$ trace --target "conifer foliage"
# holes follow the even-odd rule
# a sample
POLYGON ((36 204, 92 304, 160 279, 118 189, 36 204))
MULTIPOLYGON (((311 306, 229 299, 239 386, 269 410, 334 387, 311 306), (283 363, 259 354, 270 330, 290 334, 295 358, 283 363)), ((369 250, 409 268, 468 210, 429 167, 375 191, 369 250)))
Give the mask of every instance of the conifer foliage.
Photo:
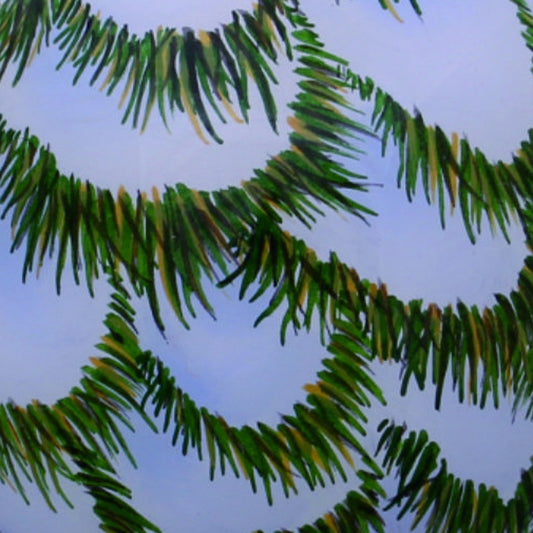
MULTIPOLYGON (((25 500, 28 482, 34 483, 52 510, 57 495, 70 503, 63 486, 65 479, 82 485, 94 500, 94 511, 103 530, 121 533, 159 531, 158 527, 130 505, 131 491, 119 481, 112 460, 119 453, 136 462, 127 445, 134 412, 151 428, 163 427, 163 433, 182 454, 194 453, 209 464, 210 479, 227 474, 245 478, 253 491, 261 490, 275 507, 272 486, 279 485, 287 497, 295 498, 300 483, 315 489, 347 478, 347 468, 356 472, 358 481, 331 511, 297 530, 301 532, 385 532, 382 510, 396 506, 400 516, 409 513, 430 532, 524 532, 532 527, 533 466, 524 468, 513 497, 505 503, 496 490, 452 474, 431 436, 385 420, 379 425, 380 439, 376 451, 362 445, 368 422, 366 414, 371 403, 386 403, 385 394, 368 369, 373 360, 403 365, 402 391, 431 382, 438 410, 445 385, 451 380, 459 398, 482 408, 490 401, 497 407, 503 394, 512 399, 515 412, 533 419, 533 256, 527 257, 511 294, 497 294, 494 306, 481 309, 461 302, 443 307, 414 300, 406 303, 387 291, 386 285, 361 278, 353 266, 344 264, 334 252, 323 262, 305 242, 282 230, 282 215, 292 215, 311 227, 325 205, 364 219, 373 213, 354 191, 366 191, 367 179, 345 166, 372 136, 399 153, 398 182, 409 200, 419 191, 438 209, 444 227, 448 207, 460 210, 469 239, 475 241, 485 219, 505 236, 512 220, 520 220, 530 250, 533 246, 533 129, 509 162, 491 162, 477 147, 406 110, 383 88, 327 49, 305 12, 305 0, 261 0, 247 11, 230 11, 227 22, 212 30, 163 28, 137 36, 110 18, 103 20, 84 0, 8 0, 0 2, 0 79, 13 71, 16 85, 36 55, 57 47, 63 56, 56 68, 71 67, 73 90, 80 84, 94 85, 123 108, 123 125, 145 130, 156 113, 170 130, 188 119, 203 142, 223 142, 225 122, 237 121, 247 128, 250 85, 256 86, 269 125, 277 131, 278 111, 273 92, 280 56, 291 62, 299 87, 290 104, 288 148, 269 158, 241 186, 205 191, 180 183, 131 195, 124 187, 115 194, 77 176, 63 175, 53 153, 29 129, 17 131, 0 115, 0 214, 12 231, 12 250, 23 249, 22 278, 51 260, 55 265, 57 291, 67 270, 92 293, 95 278, 105 275, 113 289, 98 351, 68 395, 47 406, 37 400, 25 406, 11 402, 0 405, 0 481, 13 487, 25 500), (297 331, 318 327, 328 352, 314 383, 305 384, 307 398, 282 415, 278 425, 232 426, 223 416, 198 405, 149 346, 140 345, 133 302, 146 297, 159 330, 166 330, 159 303, 166 298, 183 327, 193 327, 198 306, 215 315, 205 286, 223 287, 233 282, 240 286, 240 298, 265 301, 257 323, 281 309, 280 341, 290 326, 297 331), (374 106, 370 124, 354 121, 352 112, 362 100, 374 106), (381 484, 386 474, 396 474, 397 492, 387 495, 381 484)), ((508 0, 515 6, 526 46, 533 51, 533 16, 525 0, 508 0)), ((378 0, 396 19, 399 0, 378 0)), ((422 17, 424 4, 405 0, 422 17)))

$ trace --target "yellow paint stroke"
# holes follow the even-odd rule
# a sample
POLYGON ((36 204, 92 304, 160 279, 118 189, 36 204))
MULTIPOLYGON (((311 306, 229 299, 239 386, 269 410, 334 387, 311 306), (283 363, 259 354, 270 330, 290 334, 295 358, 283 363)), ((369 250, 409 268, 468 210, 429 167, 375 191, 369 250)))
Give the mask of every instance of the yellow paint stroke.
POLYGON ((35 42, 30 53, 26 66, 30 66, 33 61, 37 53, 40 49, 41 46, 44 33, 42 32, 41 32, 35 42))
POLYGON ((301 135, 305 138, 311 141, 320 142, 321 139, 315 134, 309 131, 306 127, 304 123, 300 120, 293 116, 289 116, 286 121, 293 130, 301 135))
POLYGON ((108 40, 109 31, 107 28, 102 34, 97 44, 93 49, 90 55, 91 55, 92 58, 98 57, 101 51, 105 44, 108 40))
POLYGON ((212 43, 209 34, 204 30, 199 30, 198 35, 199 39, 201 43, 204 47, 210 47, 212 43))
MULTIPOLYGON (((170 61, 169 45, 170 39, 165 40, 167 41, 157 43, 156 48, 157 46, 156 58, 155 62, 156 66, 156 70, 158 75, 159 80, 163 82, 167 80, 170 61)), ((158 41, 162 38, 158 35, 158 41)))
POLYGON ((438 168, 438 159, 437 154, 435 134, 435 130, 430 126, 428 129, 428 134, 427 138, 428 144, 428 153, 429 167, 431 182, 431 200, 433 204, 435 202, 435 198, 437 186, 438 168))
POLYGON ((320 386, 320 382, 316 383, 318 384, 313 384, 309 383, 305 385, 304 385, 303 389, 310 394, 316 396, 324 398, 331 401, 331 397, 326 393, 323 390, 320 386))
POLYGON ((430 326, 433 338, 439 348, 440 348, 441 327, 442 319, 442 313, 439 307, 433 303, 428 304, 428 312, 430 320, 430 326))
POLYGON ((302 309, 304 305, 306 297, 307 297, 310 283, 310 276, 306 273, 302 274, 303 278, 302 286, 298 295, 298 306, 302 309))
MULTIPOLYGON (((449 165, 450 195, 451 193, 451 213, 453 214, 457 197, 457 186, 458 178, 457 174, 454 169, 454 165, 449 165)), ((459 154, 459 137, 457 133, 453 131, 452 136, 451 149, 453 158, 453 162, 458 164, 459 154)))
POLYGON ((323 460, 321 456, 318 452, 315 446, 314 448, 314 445, 311 449, 311 454, 310 452, 311 459, 313 462, 323 470, 326 471, 327 469, 326 465, 323 460))
POLYGON ((328 526, 331 531, 335 532, 340 533, 340 531, 337 523, 334 517, 331 513, 328 513, 324 515, 324 520, 328 526))
MULTIPOLYGON (((291 487, 295 487, 294 481, 294 477, 291 468, 291 464, 285 452, 283 451, 280 458, 281 460, 283 471, 287 479, 291 486, 291 487)), ((282 433, 278 431, 276 435, 282 443, 283 442, 285 446, 289 447, 289 446, 285 437, 282 433)))
POLYGON ((261 258, 260 262, 262 267, 264 267, 268 260, 270 256, 270 242, 267 240, 265 240, 264 246, 261 254, 261 258))
POLYGON ((391 0, 384 0, 384 2, 387 8, 398 22, 402 23, 404 22, 402 18, 399 15, 390 1, 391 0))
POLYGON ((520 159, 524 159, 526 158, 526 154, 522 149, 518 149, 516 152, 520 159))
POLYGON ((418 142, 416 133, 415 120, 411 116, 407 115, 406 120, 407 131, 408 145, 408 156, 410 160, 415 159, 415 163, 416 165, 415 170, 415 174, 419 163, 418 146, 418 142))
POLYGON ((245 122, 235 111, 233 107, 229 101, 224 95, 220 94, 219 95, 219 96, 224 107, 233 120, 234 120, 238 123, 242 124, 245 122))
POLYGON ((245 478, 245 479, 249 480, 250 478, 246 464, 245 460, 238 446, 233 440, 234 439, 230 439, 230 442, 234 452, 234 456, 236 457, 237 461, 239 464, 241 471, 245 478))
POLYGON ((353 459, 348 450, 348 449, 342 442, 339 438, 333 438, 333 435, 330 435, 330 436, 334 442, 337 448, 340 452, 349 465, 354 469, 355 469, 355 465, 353 459))
POLYGON ((116 53, 113 63, 110 68, 107 75, 98 89, 102 92, 105 88, 110 82, 118 66, 119 60, 119 55, 117 54, 116 53))
MULTIPOLYGON (((123 233, 123 221, 124 219, 123 214, 122 203, 121 201, 127 193, 123 185, 122 184, 119 188, 117 195, 117 198, 115 202, 115 215, 117 223, 117 230, 119 242, 123 233)), ((119 268, 121 261, 119 255, 117 254, 115 261, 116 268, 119 268)))
POLYGON ((472 312, 470 312, 468 318, 470 328, 472 335, 473 343, 474 359, 469 358, 470 368, 469 384, 468 397, 468 403, 471 404, 472 392, 473 392, 474 382, 477 376, 477 370, 478 364, 481 354, 481 346, 478 332, 477 327, 474 316, 472 312))
MULTIPOLYGON (((125 379, 111 366, 103 361, 99 358, 95 357, 90 357, 90 361, 94 366, 96 368, 106 375, 106 376, 113 384, 114 388, 119 388, 126 393, 129 397, 135 397, 136 393, 133 387, 131 386, 129 381, 125 379)), ((101 396, 100 397, 105 401, 105 397, 101 396)))
POLYGON ((123 216, 122 201, 124 200, 124 196, 128 194, 127 193, 123 185, 120 185, 117 195, 117 199, 115 203, 115 207, 117 222, 118 229, 120 234, 122 233, 123 225, 123 216))
POLYGON ((101 340, 113 350, 117 352, 121 355, 129 362, 134 365, 138 363, 131 355, 124 347, 124 346, 117 342, 112 337, 108 335, 101 336, 101 340))
POLYGON ((203 133, 199 122, 198 118, 194 112, 193 107, 192 107, 187 93, 184 89, 182 83, 180 92, 182 101, 186 112, 196 133, 203 143, 207 145, 209 144, 209 142, 203 133))
POLYGON ((272 21, 271 17, 265 14, 263 16, 263 21, 267 27, 269 31, 269 38, 270 40, 279 51, 283 52, 280 41, 279 40, 276 35, 276 30, 272 21))
POLYGON ((134 64, 130 72, 127 83, 121 96, 118 107, 121 108, 124 104, 127 96, 130 91, 138 71, 139 62, 135 58, 134 64))

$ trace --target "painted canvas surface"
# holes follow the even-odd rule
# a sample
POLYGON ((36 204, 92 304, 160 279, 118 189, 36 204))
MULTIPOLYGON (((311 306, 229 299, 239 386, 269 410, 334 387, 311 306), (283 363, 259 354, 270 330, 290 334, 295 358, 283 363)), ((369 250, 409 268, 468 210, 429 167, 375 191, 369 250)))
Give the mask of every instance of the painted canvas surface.
POLYGON ((525 531, 531 528, 533 477, 531 460, 533 264, 531 255, 533 159, 531 124, 533 15, 526 0, 372 1, 287 0, 174 2, 160 1, 0 1, 0 241, 1 265, 0 532, 113 532, 358 531, 525 531))

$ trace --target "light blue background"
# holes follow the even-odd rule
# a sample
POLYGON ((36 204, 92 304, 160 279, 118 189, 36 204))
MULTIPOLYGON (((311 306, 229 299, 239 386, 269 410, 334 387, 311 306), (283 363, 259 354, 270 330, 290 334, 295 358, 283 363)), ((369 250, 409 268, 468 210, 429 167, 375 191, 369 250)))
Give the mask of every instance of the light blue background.
MULTIPOLYGON (((533 123, 531 59, 520 34, 513 3, 500 0, 455 0, 423 2, 424 20, 416 18, 408 6, 397 8, 405 23, 400 24, 375 1, 342 0, 339 7, 325 0, 305 0, 302 4, 329 49, 349 59, 354 70, 369 75, 409 109, 416 104, 428 121, 440 124, 446 132, 464 133, 492 159, 508 159, 533 123)), ((286 146, 286 104, 295 93, 295 78, 286 62, 279 68, 280 136, 271 133, 259 105, 254 106, 250 126, 234 125, 219 128, 226 145, 203 146, 184 116, 177 115, 167 135, 155 113, 144 135, 119 125, 118 94, 108 99, 83 79, 73 90, 69 70, 53 71, 58 55, 45 48, 14 91, 5 78, 0 85, 1 110, 12 127, 28 127, 56 153, 61 170, 115 190, 122 183, 131 191, 181 181, 199 188, 216 188, 248 178, 250 170, 286 146)), ((373 187, 362 200, 380 212, 370 227, 342 214, 330 213, 309 232, 289 219, 285 228, 304 238, 325 259, 331 248, 365 277, 386 282, 391 292, 405 299, 419 297, 445 305, 460 296, 467 304, 491 305, 493 292, 507 292, 513 287, 526 251, 520 229, 512 230, 512 245, 486 231, 475 247, 469 243, 458 216, 450 220, 447 232, 440 230, 437 210, 425 205, 421 195, 411 206, 395 188, 396 157, 379 158, 379 146, 367 143, 367 155, 353 166, 384 187, 373 187)), ((224 415, 232 423, 275 422, 296 401, 306 398, 301 385, 313 381, 325 353, 314 332, 290 339, 284 348, 279 347, 276 316, 255 330, 251 326, 261 307, 237 302, 235 289, 211 295, 220 319, 215 323, 203 315, 187 333, 178 324, 169 327, 167 344, 157 335, 144 302, 138 302, 141 341, 165 359, 173 368, 181 385, 200 403, 224 415)), ((28 401, 34 397, 49 402, 65 394, 80 377, 79 367, 88 361, 101 334, 108 290, 104 282, 97 284, 97 297, 91 301, 84 287, 74 287, 67 274, 61 299, 54 294, 52 265, 46 265, 39 279, 20 284, 22 254, 8 255, 9 227, 7 221, 0 223, 1 301, 0 400, 28 401)), ((286 501, 280 493, 272 509, 262 494, 252 495, 247 482, 228 476, 210 484, 207 464, 171 448, 168 436, 155 436, 141 426, 130 442, 140 466, 135 472, 124 459, 116 464, 124 482, 134 490, 134 504, 166 532, 207 533, 296 528, 319 517, 343 497, 350 487, 341 484, 312 494, 303 486, 299 496, 286 501)), ((397 368, 374 368, 391 405, 371 413, 375 421, 389 415, 415 429, 425 428, 440 445, 452 471, 499 488, 505 498, 511 494, 522 467, 529 466, 533 429, 522 420, 511 425, 509 408, 479 410, 460 404, 448 393, 441 413, 432 412, 432 391, 412 392, 406 399, 398 397, 397 368)), ((112 1, 100 0, 91 4, 137 32, 163 25, 209 28, 228 18, 231 8, 249 8, 249 1, 112 1)), ((52 514, 37 494, 30 508, 6 486, 0 488, 0 530, 4 533, 96 532, 98 524, 91 512, 92 501, 74 486, 76 509, 71 511, 58 500, 60 514, 52 514)), ((389 523, 387 531, 408 531, 407 523, 389 523)), ((375 444, 373 433, 367 443, 375 444)))

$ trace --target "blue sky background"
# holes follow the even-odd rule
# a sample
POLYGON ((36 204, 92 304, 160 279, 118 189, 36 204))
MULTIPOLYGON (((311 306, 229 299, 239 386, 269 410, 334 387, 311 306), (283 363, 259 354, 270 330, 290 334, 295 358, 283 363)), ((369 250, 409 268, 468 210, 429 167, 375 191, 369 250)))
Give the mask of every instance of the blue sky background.
MULTIPOLYGON (((302 3, 329 49, 349 59, 354 70, 369 75, 408 108, 416 104, 428 122, 438 122, 445 131, 464 133, 491 158, 508 158, 533 123, 531 58, 523 43, 513 3, 500 0, 457 0, 423 2, 423 22, 406 7, 398 9, 405 22, 400 24, 374 1, 342 0, 340 6, 324 0, 306 0, 302 3)), ((259 105, 252 108, 251 126, 231 125, 221 128, 225 146, 202 145, 184 116, 176 115, 168 135, 155 114, 144 135, 120 125, 121 111, 117 110, 118 95, 107 98, 82 80, 73 90, 68 70, 53 71, 58 58, 52 49, 43 51, 14 91, 5 78, 0 84, 1 110, 12 127, 28 127, 55 151, 61 169, 115 190, 121 183, 131 190, 180 181, 202 188, 215 188, 248 178, 251 168, 263 166, 266 154, 275 154, 286 146, 285 104, 294 96, 296 79, 285 63, 276 94, 280 105, 280 136, 270 131, 259 105)), ((486 231, 475 246, 470 245, 458 216, 449 220, 447 232, 441 231, 437 210, 425 205, 421 196, 410 205, 395 187, 396 160, 393 155, 381 159, 378 146, 366 143, 367 154, 353 167, 384 187, 375 187, 362 199, 380 214, 369 226, 339 213, 330 213, 310 231, 288 219, 285 228, 302 237, 325 259, 331 248, 365 277, 386 282, 391 292, 405 299, 419 297, 445 305, 460 297, 468 304, 491 305, 494 292, 508 292, 514 285, 526 251, 519 227, 512 230, 512 245, 486 231)), ((188 333, 172 321, 167 310, 168 342, 163 341, 153 325, 145 302, 138 302, 141 341, 171 365, 180 383, 199 403, 223 414, 232 423, 275 422, 305 395, 302 386, 314 377, 326 352, 313 332, 289 339, 286 347, 279 347, 276 315, 255 330, 251 326, 261 307, 237 301, 236 290, 231 288, 211 294, 220 319, 199 318, 188 333)), ((48 402, 64 395, 80 376, 79 367, 97 352, 93 347, 102 333, 108 291, 104 282, 98 284, 95 300, 65 277, 62 297, 55 296, 52 265, 46 265, 40 277, 20 284, 21 254, 8 255, 9 229, 6 221, 0 223, 2 351, 0 366, 1 400, 29 401, 33 396, 48 402)), ((151 434, 140 425, 130 442, 140 465, 135 471, 123 460, 117 464, 123 480, 134 490, 134 504, 167 532, 207 533, 295 528, 318 517, 344 497, 349 487, 342 484, 311 493, 303 487, 299 496, 286 501, 281 495, 271 509, 262 494, 252 495, 247 482, 227 476, 209 483, 207 465, 170 447, 170 438, 151 434)), ((374 368, 389 401, 389 407, 372 411, 373 421, 389 415, 415 429, 425 428, 440 445, 452 471, 496 486, 508 497, 519 477, 519 469, 529 465, 533 429, 521 420, 511 425, 509 408, 472 410, 447 394, 441 414, 432 411, 433 393, 412 391, 406 399, 398 397, 397 367, 374 368)), ((91 5, 140 32, 159 24, 210 28, 225 20, 231 8, 249 8, 248 1, 156 2, 112 1, 99 0, 91 5)), ((74 486, 75 511, 58 502, 61 513, 53 515, 37 495, 29 508, 7 487, 0 487, 0 532, 95 532, 98 525, 91 512, 92 501, 74 486)), ((407 525, 389 523, 388 532, 407 532, 407 525)))

